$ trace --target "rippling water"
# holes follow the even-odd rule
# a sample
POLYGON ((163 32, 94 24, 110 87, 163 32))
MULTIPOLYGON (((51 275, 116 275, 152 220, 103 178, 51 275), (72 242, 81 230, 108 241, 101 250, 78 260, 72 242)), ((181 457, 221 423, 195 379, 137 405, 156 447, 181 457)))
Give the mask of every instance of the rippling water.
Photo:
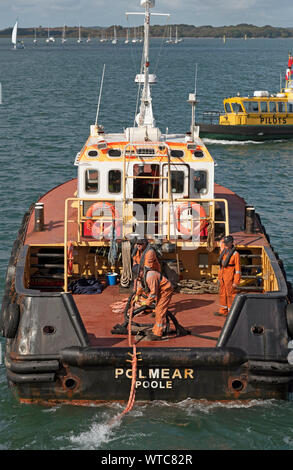
MULTIPOLYGON (((0 236, 0 288, 3 293, 5 272, 11 248, 24 212, 42 194, 54 186, 76 175, 76 169, 73 165, 74 158, 88 136, 90 124, 94 123, 103 64, 107 64, 100 118, 107 131, 114 132, 132 124, 136 105, 136 86, 133 79, 139 71, 141 46, 119 44, 115 46, 94 42, 78 45, 71 40, 63 47, 59 44, 33 46, 28 39, 24 50, 13 51, 7 39, 0 41, 0 80, 3 92, 3 103, 0 107, 0 182, 2 217, 0 236)), ((0 449, 288 449, 293 450, 293 402, 254 400, 250 402, 216 403, 185 401, 172 405, 162 402, 135 405, 133 411, 120 422, 110 426, 109 422, 123 407, 117 404, 81 408, 68 406, 49 408, 17 404, 6 384, 5 370, 2 364, 0 368, 0 449)), ((162 46, 160 40, 153 40, 151 46, 151 67, 158 77, 158 84, 153 87, 153 104, 158 127, 164 132, 167 126, 170 132, 186 132, 190 124, 190 109, 186 102, 189 92, 193 92, 195 64, 198 64, 197 94, 200 100, 197 111, 222 109, 222 98, 237 93, 252 94, 255 89, 279 91, 280 72, 284 73, 292 40, 228 40, 224 46, 221 40, 190 39, 176 46, 162 46)), ((216 181, 234 190, 259 212, 275 249, 283 260, 289 280, 293 281, 293 243, 292 236, 293 176, 292 172, 293 142, 240 143, 218 142, 207 139, 206 143, 216 162, 216 181)))

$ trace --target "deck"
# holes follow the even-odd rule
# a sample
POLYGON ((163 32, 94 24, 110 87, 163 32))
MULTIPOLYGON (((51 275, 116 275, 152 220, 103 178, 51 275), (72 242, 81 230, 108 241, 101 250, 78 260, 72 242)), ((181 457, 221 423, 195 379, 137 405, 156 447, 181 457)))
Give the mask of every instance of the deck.
MULTIPOLYGON (((73 296, 89 336, 91 345, 99 347, 128 347, 128 340, 126 335, 113 335, 111 331, 114 325, 124 323, 123 314, 115 314, 110 307, 113 303, 126 298, 129 294, 119 293, 119 286, 107 286, 101 294, 88 295, 84 294, 73 296)), ((170 311, 175 314, 178 322, 193 333, 218 338, 226 318, 213 315, 219 308, 217 294, 204 294, 196 295, 175 293, 172 298, 170 306, 170 311)), ((64 245, 64 205, 67 198, 76 196, 77 179, 73 179, 53 189, 41 197, 39 201, 44 203, 44 220, 45 226, 42 232, 34 232, 34 210, 31 215, 25 240, 25 244, 34 245, 64 245)), ((260 247, 268 244, 266 237, 262 234, 259 226, 254 234, 249 235, 243 231, 243 224, 246 202, 234 192, 215 183, 215 198, 228 200, 230 232, 234 237, 236 244, 244 247, 248 245, 260 247)), ((201 338, 197 336, 188 335, 179 337, 171 337, 163 341, 156 342, 156 347, 216 347, 217 340, 201 338)), ((77 224, 73 222, 68 224, 68 240, 77 241, 77 224)), ((146 315, 135 318, 137 322, 148 323, 153 323, 154 319, 146 315)), ((154 342, 148 342, 143 340, 139 342, 140 347, 154 346, 154 342)), ((73 220, 77 210, 73 206, 69 211, 69 217, 73 220)))

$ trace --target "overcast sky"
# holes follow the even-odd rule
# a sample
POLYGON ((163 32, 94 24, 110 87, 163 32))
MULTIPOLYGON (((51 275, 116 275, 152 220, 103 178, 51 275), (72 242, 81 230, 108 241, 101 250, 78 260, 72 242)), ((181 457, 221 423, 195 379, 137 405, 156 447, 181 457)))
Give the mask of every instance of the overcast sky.
MULTIPOLYGON (((0 29, 11 27, 18 17, 20 27, 49 26, 72 25, 97 26, 109 26, 115 24, 127 26, 125 11, 140 11, 140 0, 0 0, 0 29)), ((260 26, 268 24, 284 27, 293 27, 293 0, 160 0, 156 0, 156 11, 170 13, 170 23, 182 23, 196 25, 209 25, 217 26, 244 23, 254 24, 260 26)), ((141 24, 143 18, 135 19, 131 16, 129 25, 141 24)), ((159 23, 163 25, 165 20, 153 18, 152 24, 159 23)))

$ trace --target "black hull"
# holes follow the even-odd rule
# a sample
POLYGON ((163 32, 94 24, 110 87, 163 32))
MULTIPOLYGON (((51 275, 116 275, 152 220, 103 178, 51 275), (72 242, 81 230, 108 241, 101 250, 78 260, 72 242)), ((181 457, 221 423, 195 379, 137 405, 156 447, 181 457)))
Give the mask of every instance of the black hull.
MULTIPOLYGON (((2 309, 1 328, 7 338, 5 359, 9 384, 20 401, 30 403, 68 403, 80 405, 103 401, 124 401, 128 399, 131 382, 131 366, 128 361, 130 348, 91 347, 79 312, 71 294, 52 292, 45 293, 24 288, 23 281, 26 256, 28 247, 22 244, 22 235, 25 230, 26 218, 13 249, 7 273, 5 295, 2 309), (7 323, 12 321, 7 312, 12 304, 15 308, 11 312, 19 310, 18 322, 9 330, 7 323), (55 326, 53 332, 43 329, 49 325, 55 326)), ((293 377, 293 368, 287 361, 288 352, 287 345, 293 334, 293 327, 288 320, 288 292, 285 276, 272 250, 265 248, 278 279, 280 292, 239 294, 235 300, 215 348, 140 348, 141 360, 138 364, 136 397, 138 401, 155 400, 179 401, 187 398, 213 400, 253 399, 258 398, 267 399, 271 398, 286 399, 293 377)))
POLYGON ((293 139, 293 125, 280 126, 276 125, 270 126, 258 126, 238 125, 232 126, 208 124, 204 123, 196 123, 200 128, 199 134, 202 138, 206 137, 216 139, 239 140, 239 141, 248 140, 261 141, 268 140, 289 139, 293 139))

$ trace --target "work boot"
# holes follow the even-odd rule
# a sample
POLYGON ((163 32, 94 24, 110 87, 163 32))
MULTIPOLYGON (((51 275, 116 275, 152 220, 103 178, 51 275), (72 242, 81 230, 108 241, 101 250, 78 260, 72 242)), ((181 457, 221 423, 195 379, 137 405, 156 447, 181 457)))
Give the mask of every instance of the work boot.
POLYGON ((227 313, 215 312, 214 315, 217 316, 227 317, 228 311, 227 313))
POLYGON ((151 331, 147 332, 147 333, 145 337, 145 340, 151 341, 155 341, 162 340, 162 336, 158 336, 156 335, 151 331))

